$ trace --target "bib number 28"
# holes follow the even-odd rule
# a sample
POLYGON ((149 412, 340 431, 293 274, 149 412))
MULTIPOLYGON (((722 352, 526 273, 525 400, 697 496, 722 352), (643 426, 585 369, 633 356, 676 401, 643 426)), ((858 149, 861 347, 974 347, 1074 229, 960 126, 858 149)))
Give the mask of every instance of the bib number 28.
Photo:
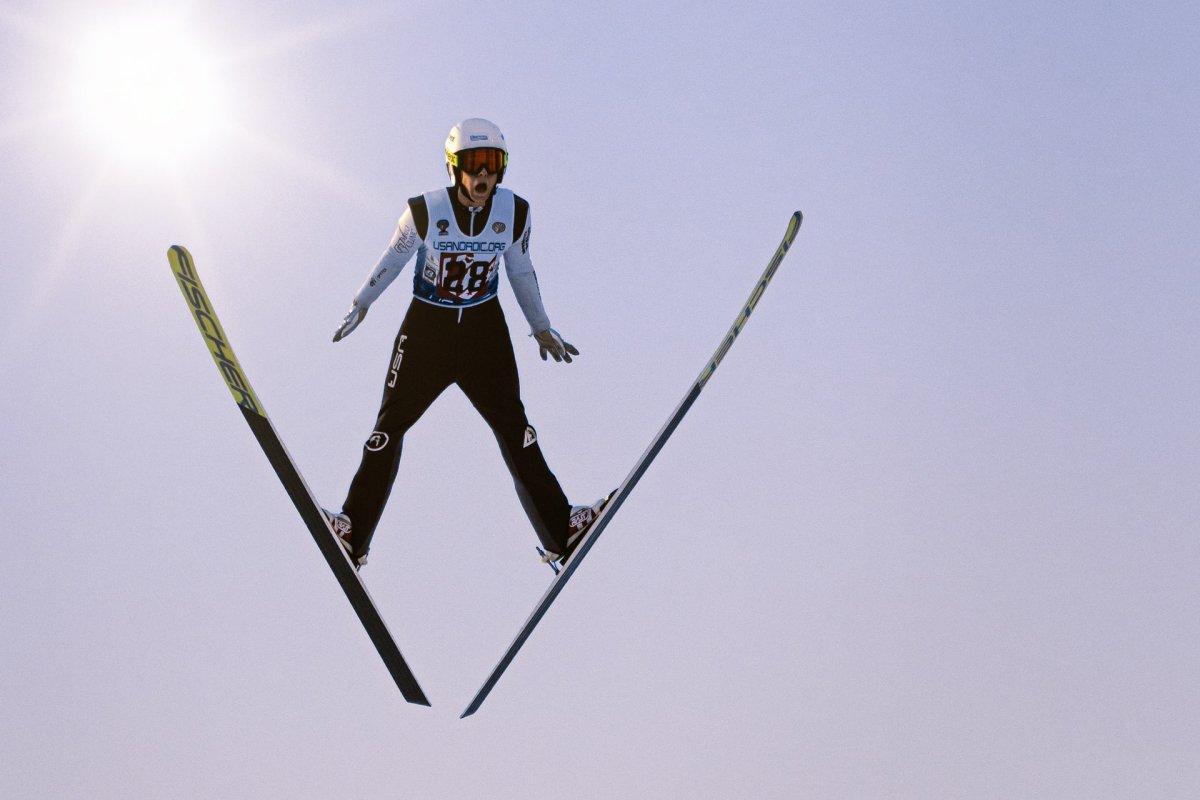
POLYGON ((461 300, 470 299, 485 291, 496 268, 496 259, 486 260, 477 260, 471 253, 442 253, 439 272, 438 294, 442 297, 461 300))

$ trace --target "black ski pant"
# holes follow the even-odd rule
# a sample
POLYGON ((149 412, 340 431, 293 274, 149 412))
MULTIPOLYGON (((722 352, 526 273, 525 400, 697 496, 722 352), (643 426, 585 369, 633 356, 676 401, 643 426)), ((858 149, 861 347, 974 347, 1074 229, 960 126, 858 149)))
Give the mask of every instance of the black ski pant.
POLYGON ((355 555, 366 553, 395 479, 401 455, 403 436, 447 386, 457 384, 493 431, 523 507, 545 549, 558 553, 565 552, 570 506, 560 485, 547 465, 520 399, 518 374, 509 332, 498 298, 464 309, 440 307, 413 299, 395 341, 375 429, 364 445, 362 460, 343 505, 343 511, 351 520, 355 555))

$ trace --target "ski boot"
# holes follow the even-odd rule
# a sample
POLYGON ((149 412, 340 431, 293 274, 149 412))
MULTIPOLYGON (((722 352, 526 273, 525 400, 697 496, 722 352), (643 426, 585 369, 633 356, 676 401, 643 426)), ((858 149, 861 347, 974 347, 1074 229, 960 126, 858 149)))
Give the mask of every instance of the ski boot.
POLYGON ((342 512, 335 513, 322 509, 323 513, 354 568, 357 570, 367 562, 367 557, 365 553, 355 559, 354 546, 352 540, 352 524, 350 518, 342 512))
POLYGON ((537 548, 543 563, 549 564, 556 575, 566 562, 595 522, 606 504, 617 491, 613 490, 605 497, 601 498, 589 506, 573 506, 570 511, 568 536, 564 553, 560 554, 537 548))

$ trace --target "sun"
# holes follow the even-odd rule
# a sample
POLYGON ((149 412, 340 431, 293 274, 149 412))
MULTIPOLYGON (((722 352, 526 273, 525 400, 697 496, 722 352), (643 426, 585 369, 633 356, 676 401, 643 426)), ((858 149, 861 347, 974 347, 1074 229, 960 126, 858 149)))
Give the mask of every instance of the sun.
POLYGON ((120 22, 86 33, 79 41, 74 79, 75 106, 81 133, 98 148, 124 161, 151 164, 174 162, 216 142, 226 123, 226 99, 214 60, 190 34, 182 23, 165 18, 147 18, 120 22))

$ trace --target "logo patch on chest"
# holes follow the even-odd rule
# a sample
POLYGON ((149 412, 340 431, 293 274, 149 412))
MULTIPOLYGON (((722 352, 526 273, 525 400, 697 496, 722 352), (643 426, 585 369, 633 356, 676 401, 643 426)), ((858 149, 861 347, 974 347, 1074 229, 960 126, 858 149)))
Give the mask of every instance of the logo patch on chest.
POLYGON ((507 227, 504 222, 496 221, 492 226, 492 230, 497 234, 503 233, 507 227))

